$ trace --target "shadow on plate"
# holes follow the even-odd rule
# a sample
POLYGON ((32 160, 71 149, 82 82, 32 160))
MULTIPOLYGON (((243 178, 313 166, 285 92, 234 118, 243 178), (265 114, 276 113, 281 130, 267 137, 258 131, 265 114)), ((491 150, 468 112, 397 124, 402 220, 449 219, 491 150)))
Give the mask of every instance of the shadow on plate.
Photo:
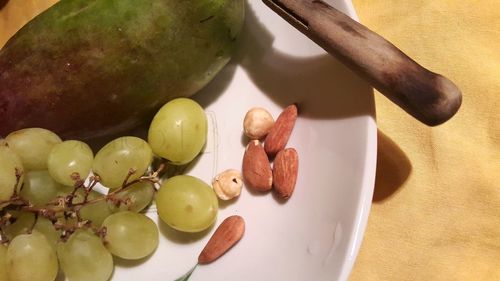
POLYGON ((251 6, 247 2, 245 24, 240 36, 238 51, 229 64, 206 88, 195 96, 205 106, 216 100, 227 86, 238 64, 243 67, 256 86, 277 103, 284 107, 292 103, 298 103, 303 117, 328 119, 335 118, 345 118, 370 114, 373 107, 372 88, 343 65, 328 54, 311 57, 297 57, 289 55, 273 48, 274 37, 266 27, 260 22, 251 6))
POLYGON ((237 58, 257 86, 272 99, 283 107, 293 103, 298 102, 302 117, 317 118, 344 118, 368 114, 371 108, 367 102, 371 101, 372 88, 331 56, 327 54, 311 57, 296 57, 288 55, 272 47, 274 38, 256 16, 251 7, 247 7, 247 21, 241 42, 244 47, 239 49, 246 53, 237 58))
MULTIPOLYGON (((238 196, 229 200, 224 200, 218 199, 219 209, 224 209, 237 203, 239 199, 242 196, 238 196)), ((242 191, 243 193, 243 190, 242 191)))

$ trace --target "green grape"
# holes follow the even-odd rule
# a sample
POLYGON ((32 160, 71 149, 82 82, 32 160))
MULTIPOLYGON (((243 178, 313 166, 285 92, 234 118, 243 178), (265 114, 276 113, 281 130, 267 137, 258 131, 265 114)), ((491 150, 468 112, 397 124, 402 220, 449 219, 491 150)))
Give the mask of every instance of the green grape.
MULTIPOLYGON (((60 186, 59 190, 58 188, 57 196, 61 197, 65 197, 71 193, 74 189, 74 187, 66 186, 60 186)), ((73 198, 73 203, 78 203, 83 202, 84 198, 85 192, 82 188, 80 188, 76 191, 75 196, 74 200, 73 198)))
POLYGON ((105 200, 102 200, 85 206, 81 208, 80 213, 82 219, 85 220, 89 220, 92 224, 94 226, 101 226, 103 222, 106 218, 112 214, 112 213, 111 209, 109 205, 105 200))
POLYGON ((56 230, 52 222, 48 219, 44 217, 39 216, 37 219, 35 224, 33 228, 34 231, 38 231, 39 233, 43 234, 49 243, 54 249, 55 251, 57 242, 59 241, 60 235, 59 231, 56 230))
POLYGON ((157 193, 155 201, 160 218, 171 227, 178 230, 186 232, 198 232, 207 229, 215 221, 218 210, 218 200, 212 188, 204 182, 198 178, 186 175, 180 175, 171 178, 164 182, 157 193))
POLYGON ((14 211, 10 211, 11 214, 15 220, 12 224, 2 226, 2 230, 5 236, 10 240, 14 239, 15 237, 19 235, 28 233, 32 228, 35 223, 35 214, 30 212, 14 211))
POLYGON ((7 268, 6 256, 7 254, 7 249, 4 245, 0 244, 0 281, 8 281, 7 268))
POLYGON ((35 206, 41 206, 45 205, 49 202, 57 197, 58 193, 61 188, 60 184, 53 180, 53 179, 47 171, 29 171, 25 176, 24 181, 24 185, 20 191, 20 195, 23 199, 27 200, 35 206))
POLYGON ((11 224, 4 226, 1 228, 7 239, 12 240, 17 236, 22 234, 26 234, 33 230, 37 231, 45 236, 52 246, 56 246, 55 245, 59 239, 59 234, 54 227, 51 221, 46 218, 40 216, 36 218, 34 213, 29 212, 15 211, 10 211, 11 215, 14 217, 15 221, 11 224))
POLYGON ((103 244, 100 238, 87 229, 80 229, 73 233, 66 242, 57 244, 57 253, 62 270, 69 281, 105 281, 109 279, 113 270, 113 261, 112 256, 103 244))
POLYGON ((76 181, 72 175, 76 174, 83 180, 85 180, 89 174, 92 166, 93 157, 93 153, 90 147, 86 143, 74 140, 68 140, 70 141, 65 141, 54 146, 49 155, 47 164, 49 173, 54 179, 56 181, 63 185, 70 186, 74 186, 76 181))
MULTIPOLYGON (((24 176, 24 171, 22 163, 20 158, 14 151, 4 144, 5 145, 0 145, 0 201, 4 201, 9 200, 14 193, 16 187, 17 179, 16 174, 16 170, 21 176, 19 180, 19 185, 23 182, 24 176)), ((3 204, 0 204, 0 209, 1 209, 3 204)))
POLYGON ((115 198, 122 200, 119 206, 111 205, 113 212, 127 211, 139 212, 145 208, 150 204, 153 199, 154 195, 154 188, 151 183, 147 182, 140 182, 132 185, 128 187, 124 190, 115 195, 114 194, 115 198))
POLYGON ((104 221, 103 226, 106 227, 106 246, 113 255, 126 259, 139 259, 148 256, 157 248, 159 241, 159 233, 156 224, 148 217, 142 214, 129 211, 125 211, 111 215, 104 221))
POLYGON ((148 134, 148 141, 151 146, 154 153, 168 160, 174 164, 179 165, 185 164, 193 160, 201 151, 206 141, 207 133, 207 119, 203 108, 193 100, 185 98, 179 98, 171 101, 164 105, 156 114, 150 126, 148 134))
POLYGON ((145 173, 152 161, 153 156, 152 151, 147 142, 139 138, 127 136, 116 139, 105 145, 96 155, 93 164, 93 171, 101 177, 101 181, 103 185, 109 188, 116 188, 121 187, 130 170, 134 169, 135 173, 130 176, 129 180, 139 179, 145 173))
POLYGON ((72 190, 75 188, 70 186, 65 186, 61 185, 59 189, 58 188, 57 196, 65 196, 72 192, 72 190))
POLYGON ((55 133, 48 130, 40 128, 27 128, 10 133, 6 138, 8 145, 19 155, 26 170, 47 170, 47 162, 49 154, 54 146, 62 141, 55 133))
POLYGON ((56 253, 47 240, 43 235, 35 231, 33 233, 20 235, 14 238, 10 243, 7 250, 7 270, 10 280, 14 281, 52 281, 56 278, 58 270, 58 263, 56 253))
MULTIPOLYGON (((101 200, 94 203, 89 204, 81 208, 80 215, 82 219, 91 221, 94 226, 101 226, 103 222, 108 216, 112 214, 112 210, 108 203, 104 200, 101 200)), ((105 196, 93 190, 89 195, 88 200, 90 201, 105 196)), ((81 202, 83 201, 83 197, 77 197, 76 199, 81 202)), ((73 201, 77 204, 78 202, 73 201)))

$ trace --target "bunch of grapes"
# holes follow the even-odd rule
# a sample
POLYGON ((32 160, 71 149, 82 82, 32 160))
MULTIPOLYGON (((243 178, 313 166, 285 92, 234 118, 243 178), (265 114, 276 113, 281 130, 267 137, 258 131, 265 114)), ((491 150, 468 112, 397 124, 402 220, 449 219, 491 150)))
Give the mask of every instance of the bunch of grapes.
POLYGON ((141 212, 155 200, 160 219, 179 231, 197 232, 208 228, 217 219, 218 201, 211 187, 199 179, 185 175, 178 175, 162 181, 159 176, 166 165, 183 165, 189 163, 200 153, 206 141, 207 121, 203 109, 194 101, 181 97, 170 102, 161 108, 151 123, 147 142, 137 137, 125 136, 109 142, 95 154, 86 143, 76 140, 63 141, 53 132, 39 128, 30 128, 13 132, 0 142, 0 281, 54 281, 60 270, 69 281, 108 280, 113 270, 113 255, 125 259, 141 259, 153 253, 159 242, 159 232, 155 222, 141 212), (162 159, 156 167, 152 167, 154 157, 162 159), (105 186, 102 192, 95 191, 95 186, 105 186))

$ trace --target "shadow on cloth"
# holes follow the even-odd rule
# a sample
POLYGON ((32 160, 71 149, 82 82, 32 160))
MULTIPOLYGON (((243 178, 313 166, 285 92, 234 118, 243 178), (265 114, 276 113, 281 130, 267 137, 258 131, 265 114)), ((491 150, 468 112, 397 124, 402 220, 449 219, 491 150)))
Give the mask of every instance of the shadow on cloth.
POLYGON ((10 1, 8 0, 0 0, 0 11, 5 5, 6 7, 6 4, 10 1))
POLYGON ((410 160, 397 144, 386 135, 382 131, 378 130, 378 149, 377 168, 373 198, 373 202, 381 202, 393 195, 405 183, 412 171, 412 166, 410 160))

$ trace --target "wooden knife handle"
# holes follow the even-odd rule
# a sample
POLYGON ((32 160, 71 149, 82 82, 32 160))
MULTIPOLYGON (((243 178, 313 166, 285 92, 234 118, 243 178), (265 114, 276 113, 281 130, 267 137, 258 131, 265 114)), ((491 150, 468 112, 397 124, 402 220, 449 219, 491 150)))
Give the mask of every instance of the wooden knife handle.
POLYGON ((417 119, 430 126, 438 125, 450 119, 458 110, 461 104, 462 96, 460 91, 455 84, 443 76, 430 71, 421 66, 384 38, 322 1, 310 0, 262 0, 270 7, 307 36, 366 80, 376 89, 417 119))

